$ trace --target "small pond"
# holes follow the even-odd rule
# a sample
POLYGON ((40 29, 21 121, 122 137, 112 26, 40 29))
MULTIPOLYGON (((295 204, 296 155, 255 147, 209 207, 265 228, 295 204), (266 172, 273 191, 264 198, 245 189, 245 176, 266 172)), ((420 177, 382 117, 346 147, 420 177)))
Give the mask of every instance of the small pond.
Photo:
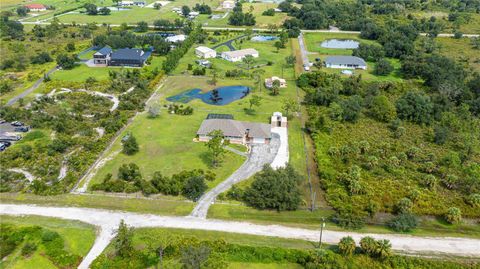
POLYGON ((262 35, 258 35, 253 37, 252 36, 251 41, 261 42, 272 41, 279 39, 278 38, 277 36, 262 35))
POLYGON ((337 49, 354 49, 358 48, 359 44, 359 42, 354 40, 331 39, 330 39, 322 42, 320 46, 324 48, 337 49))
POLYGON ((238 86, 230 86, 220 87, 206 93, 202 93, 201 89, 194 89, 188 90, 177 95, 166 98, 167 101, 174 102, 188 103, 194 99, 201 99, 205 103, 213 105, 226 105, 243 98, 250 93, 250 88, 245 86, 238 86))

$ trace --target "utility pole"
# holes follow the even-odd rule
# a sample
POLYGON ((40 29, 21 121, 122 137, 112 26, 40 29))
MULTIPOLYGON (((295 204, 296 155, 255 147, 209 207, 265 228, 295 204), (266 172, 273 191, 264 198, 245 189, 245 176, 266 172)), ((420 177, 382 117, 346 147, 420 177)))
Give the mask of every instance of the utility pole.
POLYGON ((322 216, 321 221, 320 230, 319 245, 320 250, 322 246, 322 241, 323 229, 325 226, 325 220, 322 216))

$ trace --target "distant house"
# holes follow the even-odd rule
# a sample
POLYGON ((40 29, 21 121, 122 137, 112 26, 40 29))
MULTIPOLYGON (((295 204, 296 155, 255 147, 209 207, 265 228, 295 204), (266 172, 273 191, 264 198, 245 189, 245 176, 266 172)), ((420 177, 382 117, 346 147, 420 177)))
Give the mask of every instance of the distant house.
POLYGON ((367 65, 365 61, 361 58, 353 56, 330 56, 325 59, 325 66, 329 68, 350 69, 362 69, 366 70, 367 69, 367 65))
POLYGON ((107 66, 109 62, 110 58, 110 54, 112 53, 112 49, 108 46, 106 46, 96 52, 93 56, 93 60, 95 65, 103 65, 107 66))
POLYGON ((246 49, 233 51, 227 51, 222 53, 221 56, 224 59, 231 62, 235 62, 242 61, 243 58, 245 58, 245 56, 250 55, 255 58, 257 58, 259 57, 259 53, 257 50, 250 48, 246 49))
POLYGON ((32 4, 28 4, 23 7, 25 7, 29 9, 31 11, 45 11, 47 10, 46 6, 42 5, 44 4, 33 3, 32 4))
POLYGON ((185 39, 188 37, 185 35, 181 34, 179 35, 169 36, 165 38, 166 41, 172 43, 177 43, 185 41, 185 39))
POLYGON ((225 9, 233 9, 235 6, 235 1, 229 0, 225 0, 222 4, 222 8, 225 9))
POLYGON ((196 48, 195 49, 195 53, 198 57, 206 59, 209 58, 214 58, 217 56, 217 52, 214 50, 204 46, 200 46, 196 48))
POLYGON ((144 7, 147 4, 146 1, 121 1, 117 3, 119 4, 117 5, 125 7, 132 6, 144 7))
POLYGON ((284 88, 287 87, 287 83, 285 79, 274 76, 273 77, 265 79, 265 86, 268 88, 272 88, 273 86, 273 82, 275 81, 279 81, 280 85, 280 88, 284 88))
POLYGON ((197 132, 197 136, 199 141, 205 142, 210 140, 209 134, 213 131, 218 130, 222 131, 224 135, 224 138, 235 144, 249 144, 253 143, 262 144, 266 144, 270 143, 271 137, 271 128, 269 124, 246 122, 238 121, 231 119, 222 119, 214 118, 204 120, 197 132))
POLYGON ((96 52, 93 56, 93 61, 95 65, 100 66, 122 66, 139 67, 143 66, 150 55, 150 52, 144 52, 143 50, 134 48, 125 48, 114 51, 109 47, 105 45, 105 47, 96 52))

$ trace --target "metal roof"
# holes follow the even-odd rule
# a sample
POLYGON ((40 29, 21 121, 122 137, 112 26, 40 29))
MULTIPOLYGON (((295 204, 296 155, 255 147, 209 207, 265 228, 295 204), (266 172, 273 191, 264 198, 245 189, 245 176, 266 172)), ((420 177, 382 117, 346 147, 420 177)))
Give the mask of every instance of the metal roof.
POLYGON ((122 48, 124 49, 119 49, 113 52, 112 51, 111 58, 113 60, 142 60, 142 55, 144 54, 143 50, 139 49, 131 48, 133 49, 127 48, 122 48))
POLYGON ((232 119, 232 120, 234 119, 233 115, 229 114, 219 114, 212 113, 208 114, 208 115, 206 119, 232 119))
POLYGON ((245 57, 243 56, 259 54, 257 50, 251 48, 247 48, 247 49, 238 50, 234 51, 227 51, 222 53, 226 55, 227 55, 232 58, 245 57))
POLYGON ((330 56, 325 59, 325 64, 333 64, 352 65, 365 66, 367 65, 365 61, 361 58, 354 56, 330 56))
POLYGON ((225 136, 236 137, 243 137, 248 130, 250 137, 259 138, 271 138, 271 128, 269 124, 255 123, 238 121, 229 119, 208 119, 203 121, 198 131, 197 130, 197 135, 207 135, 213 131, 217 130, 221 130, 225 136))
POLYGON ((111 53, 112 51, 112 50, 109 46, 105 46, 99 50, 94 54, 97 55, 107 55, 111 53))

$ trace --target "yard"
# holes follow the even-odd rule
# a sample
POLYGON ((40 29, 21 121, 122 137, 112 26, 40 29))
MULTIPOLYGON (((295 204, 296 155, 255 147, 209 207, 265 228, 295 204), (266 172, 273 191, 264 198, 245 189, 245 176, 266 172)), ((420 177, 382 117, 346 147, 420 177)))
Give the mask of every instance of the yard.
MULTIPOLYGON (((358 35, 339 33, 306 33, 304 36, 307 50, 312 53, 308 55, 310 62, 314 62, 318 58, 324 61, 326 57, 334 55, 352 55, 353 51, 352 49, 343 49, 325 48, 321 47, 321 43, 330 39, 349 40, 353 40, 361 43, 370 44, 374 44, 377 42, 360 38, 358 35)), ((358 69, 353 71, 355 75, 361 75, 363 79, 367 80, 390 81, 401 81, 400 69, 401 65, 398 59, 388 59, 395 69, 390 75, 384 76, 379 76, 372 73, 375 67, 375 62, 367 62, 367 70, 358 69)), ((341 74, 341 69, 326 68, 322 68, 322 72, 330 73, 341 74)), ((341 75, 346 77, 348 75, 341 75)))
MULTIPOLYGON (((15 217, 11 216, 2 216, 0 219, 0 224, 9 224, 20 227, 24 227, 39 226, 48 230, 57 232, 65 241, 66 250, 72 253, 83 257, 86 255, 93 244, 96 234, 95 227, 81 222, 61 220, 61 219, 32 216, 15 217)), ((44 250, 40 248, 29 257, 23 257, 20 253, 20 251, 16 251, 2 260, 1 267, 6 269, 9 268, 43 268, 47 269, 52 268, 58 268, 43 254, 44 250)))

